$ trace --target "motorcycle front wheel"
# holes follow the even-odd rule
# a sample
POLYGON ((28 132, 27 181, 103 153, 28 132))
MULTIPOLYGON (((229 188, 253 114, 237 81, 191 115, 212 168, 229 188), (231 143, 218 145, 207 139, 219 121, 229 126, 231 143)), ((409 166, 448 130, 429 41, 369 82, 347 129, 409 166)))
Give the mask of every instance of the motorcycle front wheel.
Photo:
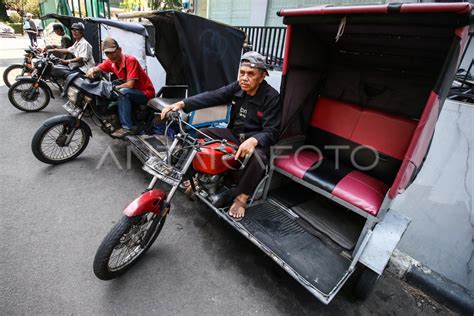
POLYGON ((146 213, 142 215, 134 217, 123 216, 120 221, 116 224, 106 236, 99 247, 95 256, 93 266, 94 273, 100 280, 109 280, 117 277, 123 274, 139 261, 156 239, 161 231, 166 219, 166 215, 162 216, 151 213, 146 213))
POLYGON ((12 64, 6 68, 3 74, 3 80, 6 86, 9 87, 15 82, 17 77, 19 76, 23 76, 24 74, 24 66, 21 64, 12 64))
POLYGON ((51 122, 45 122, 38 130, 33 137, 31 146, 34 156, 39 160, 45 163, 54 165, 64 163, 73 160, 83 152, 87 146, 89 141, 90 135, 86 128, 85 123, 81 123, 79 127, 75 129, 70 141, 66 146, 66 141, 72 132, 75 124, 73 117, 64 116, 61 118, 51 122))
POLYGON ((22 111, 27 112, 37 112, 45 108, 49 104, 50 100, 50 95, 48 90, 43 84, 39 84, 36 88, 34 82, 28 81, 24 81, 20 80, 13 83, 9 89, 8 94, 9 100, 14 107, 22 111))

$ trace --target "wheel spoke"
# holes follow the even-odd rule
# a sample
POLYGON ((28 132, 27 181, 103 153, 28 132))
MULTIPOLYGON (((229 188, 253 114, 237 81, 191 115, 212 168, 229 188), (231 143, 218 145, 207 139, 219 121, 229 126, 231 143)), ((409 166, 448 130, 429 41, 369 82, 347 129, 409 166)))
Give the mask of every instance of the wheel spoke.
POLYGON ((68 146, 60 146, 57 142, 59 137, 66 138, 67 127, 63 124, 52 126, 44 135, 42 139, 40 148, 43 155, 49 159, 54 160, 62 160, 67 159, 71 157, 77 153, 83 146, 85 142, 86 138, 85 131, 81 128, 75 131, 73 136, 68 146))
POLYGON ((113 250, 108 261, 108 266, 110 270, 119 270, 133 261, 144 251, 145 247, 142 247, 141 243, 143 239, 147 234, 154 220, 157 220, 156 230, 159 227, 163 218, 150 213, 145 215, 137 224, 131 226, 129 230, 121 237, 120 242, 113 250))
POLYGON ((27 99, 27 97, 30 93, 33 88, 34 90, 32 83, 24 82, 19 84, 14 88, 12 96, 15 102, 19 107, 23 109, 32 111, 40 109, 44 107, 47 99, 45 93, 49 93, 43 89, 44 88, 39 87, 36 95, 31 99, 27 99))

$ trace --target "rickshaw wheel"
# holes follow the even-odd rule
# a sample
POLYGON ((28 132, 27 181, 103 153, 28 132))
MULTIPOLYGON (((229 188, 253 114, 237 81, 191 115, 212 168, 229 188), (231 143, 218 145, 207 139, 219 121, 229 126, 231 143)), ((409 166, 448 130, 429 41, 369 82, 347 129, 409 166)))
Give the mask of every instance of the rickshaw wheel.
POLYGON ((366 300, 369 296, 375 286, 377 280, 379 279, 380 275, 373 271, 369 269, 364 267, 363 271, 361 272, 356 281, 352 290, 352 293, 355 298, 359 300, 366 300))
POLYGON ((8 88, 16 81, 16 77, 19 76, 23 76, 24 74, 23 65, 21 64, 12 64, 6 68, 3 74, 3 80, 5 84, 8 88))
POLYGON ((134 217, 123 216, 121 220, 113 227, 104 239, 98 249, 94 259, 93 268, 94 273, 100 280, 109 280, 118 277, 127 271, 142 258, 145 253, 149 249, 160 233, 167 216, 162 216, 151 213, 146 213, 142 215, 134 217))
POLYGON ((49 104, 50 100, 50 95, 48 90, 41 84, 36 88, 34 88, 33 83, 28 81, 24 81, 20 80, 12 84, 8 91, 8 96, 9 100, 14 107, 22 111, 27 112, 37 112, 42 110, 49 104))

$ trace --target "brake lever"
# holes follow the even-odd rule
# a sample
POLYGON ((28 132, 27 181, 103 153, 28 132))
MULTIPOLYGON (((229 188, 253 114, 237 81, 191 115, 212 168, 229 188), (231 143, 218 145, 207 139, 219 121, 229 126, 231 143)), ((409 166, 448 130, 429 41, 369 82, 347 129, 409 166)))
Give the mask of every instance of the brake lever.
POLYGON ((243 170, 246 166, 248 162, 251 157, 251 155, 245 157, 243 161, 242 161, 239 159, 235 159, 235 153, 233 154, 227 154, 222 157, 222 159, 223 161, 236 160, 240 163, 240 167, 235 169, 233 168, 230 169, 238 171, 240 170, 243 170))
POLYGON ((239 169, 239 170, 243 170, 246 166, 248 162, 251 157, 251 155, 247 155, 244 159, 242 163, 241 161, 241 165, 239 169))
POLYGON ((167 119, 170 120, 174 121, 179 119, 180 118, 180 114, 179 113, 174 111, 171 111, 167 113, 167 119))

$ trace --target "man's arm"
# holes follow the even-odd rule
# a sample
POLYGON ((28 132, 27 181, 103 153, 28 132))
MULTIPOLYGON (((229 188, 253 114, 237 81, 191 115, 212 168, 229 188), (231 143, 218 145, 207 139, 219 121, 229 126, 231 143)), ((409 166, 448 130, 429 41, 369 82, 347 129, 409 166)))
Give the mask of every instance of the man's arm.
POLYGON ((76 47, 72 46, 66 50, 68 50, 68 52, 72 52, 75 57, 72 59, 68 59, 69 63, 79 63, 83 64, 87 62, 92 56, 92 47, 88 42, 84 41, 75 46, 76 47))
POLYGON ((116 86, 117 89, 127 88, 130 89, 134 89, 134 86, 136 81, 135 79, 131 79, 129 80, 128 80, 124 83, 116 86))
POLYGON ((201 109, 215 106, 225 104, 231 101, 233 94, 237 92, 240 88, 240 87, 237 81, 216 90, 201 93, 183 100, 185 106, 183 110, 188 113, 197 110, 201 109))
POLYGON ((102 62, 102 63, 95 67, 93 67, 87 71, 86 75, 87 77, 92 78, 94 77, 96 73, 101 72, 112 72, 111 64, 110 60, 106 59, 106 60, 102 62))
POLYGON ((71 51, 69 49, 65 48, 56 48, 52 49, 48 49, 47 51, 54 52, 62 53, 64 54, 71 53, 71 51))
POLYGON ((208 92, 204 92, 175 103, 169 106, 162 111, 161 116, 162 119, 165 119, 167 113, 171 111, 176 111, 183 110, 187 113, 197 110, 205 108, 219 105, 226 104, 231 101, 233 94, 238 91, 240 87, 237 81, 228 85, 213 91, 208 92))

